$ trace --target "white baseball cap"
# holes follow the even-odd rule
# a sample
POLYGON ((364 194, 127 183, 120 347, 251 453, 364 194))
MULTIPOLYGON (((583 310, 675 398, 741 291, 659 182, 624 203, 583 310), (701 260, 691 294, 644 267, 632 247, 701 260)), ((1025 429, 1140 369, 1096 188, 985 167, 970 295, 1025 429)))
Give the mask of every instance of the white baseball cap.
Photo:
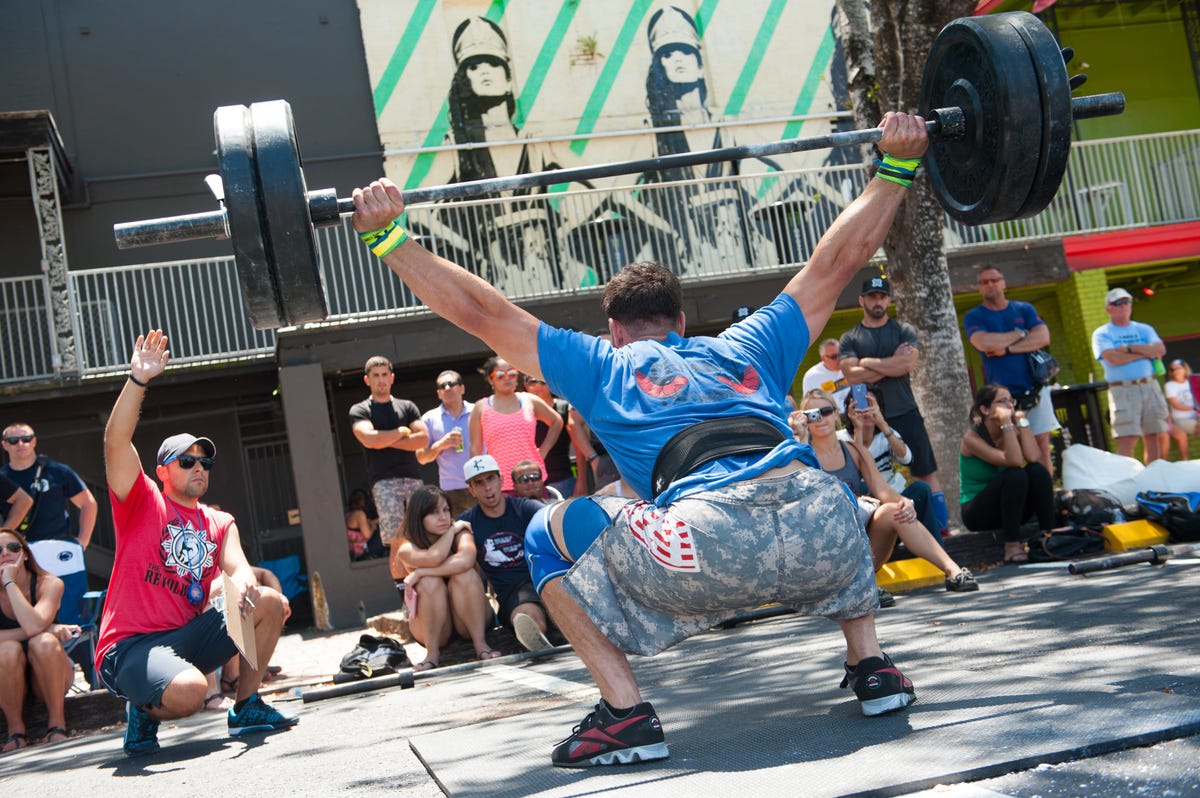
POLYGON ((1127 299, 1132 300, 1132 296, 1127 290, 1118 287, 1110 290, 1106 296, 1106 304, 1111 304, 1121 299, 1127 299))
POLYGON ((469 482, 472 478, 492 472, 500 473, 500 469, 498 463, 491 455, 483 454, 471 458, 464 464, 464 480, 469 482))

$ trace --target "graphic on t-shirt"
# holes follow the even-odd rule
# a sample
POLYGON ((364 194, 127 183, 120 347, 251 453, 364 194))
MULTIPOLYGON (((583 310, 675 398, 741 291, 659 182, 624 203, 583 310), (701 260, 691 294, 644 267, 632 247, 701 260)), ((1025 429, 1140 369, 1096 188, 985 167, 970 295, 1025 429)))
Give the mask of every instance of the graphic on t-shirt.
POLYGON ((758 390, 760 383, 760 378, 756 369, 752 366, 747 366, 743 373, 740 381, 736 381, 723 375, 717 375, 717 380, 730 387, 739 394, 752 394, 758 390))
POLYGON ((165 553, 165 567, 174 569, 180 578, 189 580, 193 584, 200 582, 203 572, 214 565, 214 554, 218 546, 208 539, 203 530, 195 530, 190 520, 182 522, 168 522, 161 545, 165 553))
POLYGON ((674 395, 688 385, 688 379, 682 375, 676 375, 665 382, 661 383, 639 370, 635 372, 635 379, 639 388, 650 397, 657 398, 666 398, 674 395))
POLYGON ((489 537, 485 542, 483 560, 486 565, 495 568, 525 567, 523 543, 514 535, 510 533, 502 532, 489 537))
MULTIPOLYGON (((692 366, 698 374, 705 374, 739 394, 747 395, 757 392, 761 383, 760 375, 752 364, 742 367, 733 363, 718 363, 696 362, 692 366), (741 373, 737 376, 732 376, 739 367, 741 373)), ((669 363, 661 361, 653 364, 647 372, 639 370, 635 372, 635 380, 640 390, 651 398, 664 399, 673 397, 690 384, 689 378, 681 374, 671 374, 669 363)), ((718 401, 724 397, 709 391, 699 398, 710 401, 718 401)))

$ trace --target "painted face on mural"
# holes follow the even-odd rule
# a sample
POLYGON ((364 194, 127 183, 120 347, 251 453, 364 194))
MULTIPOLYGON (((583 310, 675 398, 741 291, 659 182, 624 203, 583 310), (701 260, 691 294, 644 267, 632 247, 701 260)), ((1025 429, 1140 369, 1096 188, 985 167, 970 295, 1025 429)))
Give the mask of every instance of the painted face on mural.
POLYGON ((492 97, 503 96, 511 91, 511 84, 506 70, 503 64, 499 59, 484 57, 476 60, 465 68, 473 93, 481 97, 492 97))
POLYGON ((700 80, 700 66, 698 54, 691 48, 677 46, 665 48, 660 52, 659 57, 667 77, 672 83, 683 84, 695 83, 700 80))

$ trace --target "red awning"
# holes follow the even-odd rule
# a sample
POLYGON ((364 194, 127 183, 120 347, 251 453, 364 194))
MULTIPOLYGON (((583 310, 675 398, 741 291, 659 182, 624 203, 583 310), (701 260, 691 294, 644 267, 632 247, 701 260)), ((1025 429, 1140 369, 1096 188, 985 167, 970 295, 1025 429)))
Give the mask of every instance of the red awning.
POLYGON ((1200 222, 1176 224, 1067 237, 1062 241, 1065 258, 1070 270, 1077 271, 1118 266, 1166 262, 1200 258, 1200 222))

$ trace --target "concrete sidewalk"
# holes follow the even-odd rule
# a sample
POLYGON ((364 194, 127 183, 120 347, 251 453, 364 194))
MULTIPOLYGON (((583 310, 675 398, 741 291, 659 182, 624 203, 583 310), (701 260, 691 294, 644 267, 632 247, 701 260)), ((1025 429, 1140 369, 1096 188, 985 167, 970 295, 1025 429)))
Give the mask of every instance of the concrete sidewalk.
MULTIPOLYGON (((1194 736, 1200 725, 1200 683, 1194 661, 1200 646, 1200 558, 1191 557, 1159 567, 1135 566, 1086 577, 1069 576, 1062 565, 1006 567, 983 572, 979 594, 949 594, 936 587, 907 594, 878 618, 884 646, 916 684, 920 701, 903 714, 862 719, 851 696, 838 688, 842 651, 836 626, 820 619, 785 616, 697 636, 654 658, 634 658, 634 669, 663 720, 673 757, 665 762, 578 772, 549 767, 549 747, 568 734, 597 698, 584 666, 570 653, 542 660, 487 664, 469 673, 421 675, 414 690, 394 688, 304 704, 290 687, 273 699, 302 718, 293 730, 263 737, 228 739, 223 718, 211 713, 162 726, 162 753, 132 761, 120 753, 120 728, 0 757, 0 782, 15 793, 147 795, 162 798, 217 791, 239 794, 438 796, 442 795, 712 794, 729 788, 766 795, 907 794, 942 784, 961 784, 959 795, 980 795, 978 778, 1004 784, 1005 794, 1033 795, 1053 771, 1072 774, 1076 788, 1046 795, 1198 794, 1200 781, 1194 736)), ((285 637, 276 658, 296 681, 326 679, 362 631, 285 637)))

